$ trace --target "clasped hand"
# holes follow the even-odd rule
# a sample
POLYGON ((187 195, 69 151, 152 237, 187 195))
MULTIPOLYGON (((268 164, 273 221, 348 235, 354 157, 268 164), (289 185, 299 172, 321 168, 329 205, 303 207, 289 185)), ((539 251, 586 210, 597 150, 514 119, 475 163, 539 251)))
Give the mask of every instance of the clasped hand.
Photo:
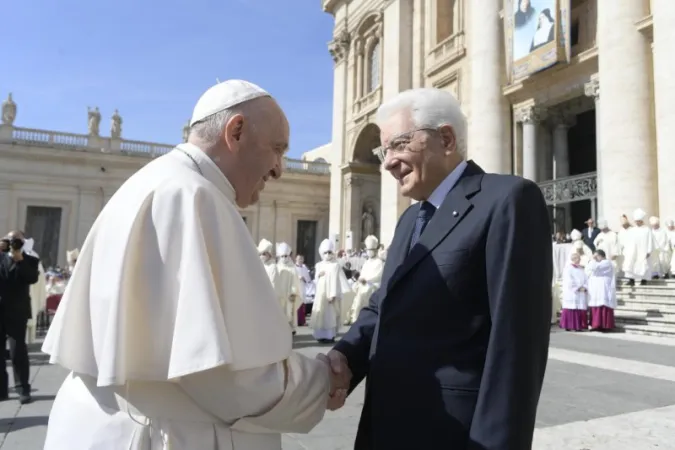
POLYGON ((317 359, 321 360, 328 365, 330 372, 330 388, 327 409, 333 411, 339 409, 344 405, 350 386, 352 375, 351 370, 349 369, 346 357, 341 353, 335 350, 331 350, 327 354, 321 354, 317 355, 317 359))

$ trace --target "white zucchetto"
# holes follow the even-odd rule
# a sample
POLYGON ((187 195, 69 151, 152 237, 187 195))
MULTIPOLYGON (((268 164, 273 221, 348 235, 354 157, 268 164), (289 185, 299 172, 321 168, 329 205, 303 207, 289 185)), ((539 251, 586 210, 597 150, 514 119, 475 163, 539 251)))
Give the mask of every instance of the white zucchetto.
POLYGON ((606 219, 599 219, 598 222, 598 226, 601 230, 602 229, 608 228, 608 223, 606 219))
POLYGON ((192 117, 190 121, 190 126, 212 115, 250 100, 261 97, 270 97, 269 93, 260 87, 247 81, 241 80, 226 80, 208 89, 199 99, 194 108, 192 117))

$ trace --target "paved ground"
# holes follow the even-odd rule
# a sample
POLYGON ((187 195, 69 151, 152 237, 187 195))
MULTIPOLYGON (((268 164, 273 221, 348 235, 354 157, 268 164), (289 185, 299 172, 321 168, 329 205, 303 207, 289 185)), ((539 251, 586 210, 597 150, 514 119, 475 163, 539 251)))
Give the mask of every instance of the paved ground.
MULTIPOLYGON (((550 356, 545 385, 538 413, 534 450, 675 450, 675 340, 628 335, 555 332, 552 336, 550 356)), ((44 364, 44 357, 34 347, 31 355, 35 403, 21 407, 15 399, 0 404, 0 450, 37 450, 42 448, 51 401, 66 373, 62 369, 44 364)), ((362 388, 351 396, 346 406, 339 411, 327 414, 325 419, 310 435, 289 435, 284 437, 284 450, 351 450, 362 401, 362 388)), ((308 330, 304 328, 296 340, 296 348, 308 356, 328 349, 317 344, 307 335, 308 330)))

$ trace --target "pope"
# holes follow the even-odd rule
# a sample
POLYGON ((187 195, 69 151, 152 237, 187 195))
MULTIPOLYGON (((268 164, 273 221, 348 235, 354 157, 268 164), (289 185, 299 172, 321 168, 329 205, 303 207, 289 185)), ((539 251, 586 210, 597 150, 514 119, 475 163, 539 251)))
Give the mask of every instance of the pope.
POLYGON ((282 432, 307 433, 322 419, 326 409, 343 403, 351 374, 332 375, 324 355, 315 360, 292 351, 291 330, 238 209, 254 204, 267 183, 282 176, 282 160, 289 145, 289 123, 276 101, 264 89, 243 80, 228 80, 209 88, 197 102, 191 119, 188 142, 152 162, 130 177, 108 202, 89 232, 43 347, 52 362, 71 371, 57 394, 49 419, 45 450, 116 450, 195 449, 280 450, 282 432))

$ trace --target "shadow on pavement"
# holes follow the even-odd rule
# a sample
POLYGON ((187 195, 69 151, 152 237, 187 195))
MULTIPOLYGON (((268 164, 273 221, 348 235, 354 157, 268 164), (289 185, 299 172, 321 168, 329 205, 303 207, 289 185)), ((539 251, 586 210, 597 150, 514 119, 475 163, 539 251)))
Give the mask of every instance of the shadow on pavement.
POLYGON ((0 419, 0 429, 7 430, 6 432, 16 431, 22 429, 34 427, 39 426, 46 426, 48 422, 48 416, 30 416, 26 417, 22 417, 6 418, 0 419))

